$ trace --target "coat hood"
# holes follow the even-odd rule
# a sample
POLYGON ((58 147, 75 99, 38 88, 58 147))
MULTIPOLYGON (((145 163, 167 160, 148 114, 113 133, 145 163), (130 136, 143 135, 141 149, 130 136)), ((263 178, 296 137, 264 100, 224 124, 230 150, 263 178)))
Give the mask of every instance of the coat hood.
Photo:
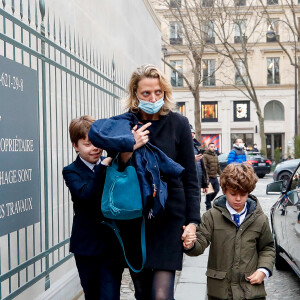
MULTIPOLYGON (((259 214, 263 213, 262 209, 257 198, 253 195, 249 194, 248 197, 246 204, 247 202, 248 215, 249 215, 255 212, 255 213, 259 214)), ((226 197, 227 196, 223 195, 219 197, 214 201, 213 207, 223 212, 224 210, 228 211, 226 207, 226 197)))

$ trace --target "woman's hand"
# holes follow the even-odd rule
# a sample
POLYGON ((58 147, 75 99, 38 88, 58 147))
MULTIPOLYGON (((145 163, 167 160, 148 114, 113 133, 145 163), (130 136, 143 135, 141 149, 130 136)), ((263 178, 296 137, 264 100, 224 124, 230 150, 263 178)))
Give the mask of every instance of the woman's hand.
POLYGON ((151 133, 146 129, 152 124, 149 122, 137 129, 137 125, 134 126, 132 130, 134 137, 136 143, 135 144, 133 150, 135 150, 145 145, 149 140, 148 134, 151 133))
MULTIPOLYGON (((149 132, 149 130, 145 130, 152 124, 149 122, 137 129, 137 125, 134 126, 132 130, 131 130, 134 136, 135 142, 136 142, 134 146, 133 150, 135 150, 145 145, 149 140, 148 136, 149 132)), ((134 152, 122 152, 124 153, 120 153, 121 159, 121 160, 123 163, 127 163, 130 159, 133 153, 134 152)))

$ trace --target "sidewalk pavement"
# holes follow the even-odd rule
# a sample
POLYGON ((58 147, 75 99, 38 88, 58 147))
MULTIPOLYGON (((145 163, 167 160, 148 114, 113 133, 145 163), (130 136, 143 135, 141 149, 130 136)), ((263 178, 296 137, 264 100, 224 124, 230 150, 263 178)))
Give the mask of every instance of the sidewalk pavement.
POLYGON ((175 295, 175 300, 203 300, 207 299, 206 294, 207 293, 206 288, 206 274, 205 276, 207 266, 208 254, 208 247, 203 254, 197 257, 190 257, 184 254, 183 268, 181 272, 176 286, 175 295))

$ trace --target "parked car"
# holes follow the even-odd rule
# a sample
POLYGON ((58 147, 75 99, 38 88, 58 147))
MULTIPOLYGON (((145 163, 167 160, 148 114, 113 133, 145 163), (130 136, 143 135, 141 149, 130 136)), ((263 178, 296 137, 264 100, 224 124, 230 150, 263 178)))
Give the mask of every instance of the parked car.
MULTIPOLYGON (((261 153, 255 152, 250 152, 250 153, 246 155, 247 159, 247 163, 251 165, 254 169, 255 172, 259 178, 263 178, 265 175, 270 173, 271 167, 271 161, 264 157, 261 153)), ((221 170, 222 170, 227 166, 228 154, 223 153, 218 156, 218 158, 221 170)))
POLYGON ((294 171, 298 165, 300 161, 300 159, 294 159, 290 160, 287 160, 278 164, 277 165, 274 171, 273 176, 274 181, 278 181, 282 180, 283 181, 283 185, 286 187, 294 171))
POLYGON ((252 168, 253 166, 255 172, 259 178, 263 178, 265 175, 270 173, 271 169, 271 161, 258 152, 249 152, 251 153, 247 153, 247 160, 248 164, 252 165, 252 168))
POLYGON ((221 170, 223 171, 226 166, 229 164, 227 163, 228 157, 228 153, 222 153, 218 156, 218 160, 220 165, 221 170))
POLYGON ((300 278, 300 198, 300 162, 298 164, 286 187, 284 187, 282 180, 268 184, 266 192, 267 194, 276 193, 281 195, 271 209, 271 224, 275 243, 276 253, 275 265, 278 270, 286 269, 289 264, 300 278))

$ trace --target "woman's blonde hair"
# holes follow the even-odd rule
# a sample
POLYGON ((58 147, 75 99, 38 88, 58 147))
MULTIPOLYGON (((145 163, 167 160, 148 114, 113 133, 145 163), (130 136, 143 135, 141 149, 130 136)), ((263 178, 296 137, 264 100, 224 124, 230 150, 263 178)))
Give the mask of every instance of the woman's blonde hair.
POLYGON ((139 102, 136 95, 137 90, 139 81, 145 78, 158 78, 162 89, 164 93, 164 104, 160 112, 160 115, 165 115, 169 113, 174 107, 174 103, 172 97, 172 88, 170 83, 159 69, 153 65, 146 64, 137 68, 133 73, 129 82, 128 87, 128 98, 125 99, 123 103, 124 108, 129 110, 133 112, 137 112, 139 110, 138 106, 139 102))

